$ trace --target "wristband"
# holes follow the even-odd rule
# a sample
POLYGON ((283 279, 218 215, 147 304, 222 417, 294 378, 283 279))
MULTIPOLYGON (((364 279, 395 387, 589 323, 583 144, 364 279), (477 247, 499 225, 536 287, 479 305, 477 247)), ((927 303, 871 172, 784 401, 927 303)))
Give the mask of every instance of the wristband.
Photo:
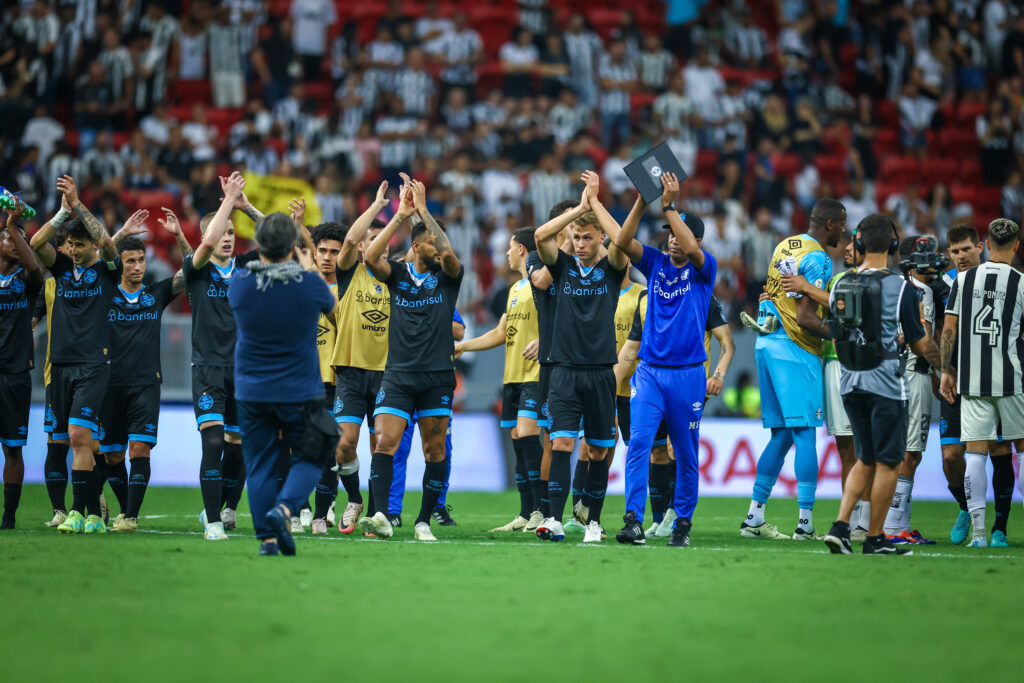
POLYGON ((69 210, 62 207, 50 220, 50 224, 56 228, 61 227, 71 214, 69 210))
POLYGON ((669 211, 677 211, 674 201, 666 205, 663 205, 662 208, 663 213, 669 211))

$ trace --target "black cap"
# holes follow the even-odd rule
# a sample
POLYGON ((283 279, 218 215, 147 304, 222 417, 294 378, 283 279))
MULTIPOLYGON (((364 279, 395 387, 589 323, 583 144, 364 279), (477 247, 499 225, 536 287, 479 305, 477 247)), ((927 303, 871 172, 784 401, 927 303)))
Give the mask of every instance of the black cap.
MULTIPOLYGON (((702 239, 705 233, 705 227, 702 219, 698 216, 694 214, 686 214, 684 222, 691 231, 696 239, 702 239)), ((665 230, 671 230, 670 225, 666 223, 661 226, 665 230)))

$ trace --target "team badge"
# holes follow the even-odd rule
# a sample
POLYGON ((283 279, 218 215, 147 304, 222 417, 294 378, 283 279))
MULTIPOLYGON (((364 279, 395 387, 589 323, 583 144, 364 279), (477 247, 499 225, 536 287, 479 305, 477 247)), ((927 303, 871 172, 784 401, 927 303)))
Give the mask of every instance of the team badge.
POLYGON ((549 404, 546 400, 542 405, 541 407, 541 411, 542 413, 545 417, 549 417, 549 404))
POLYGON ((334 411, 336 414, 341 412, 344 407, 344 402, 340 397, 336 397, 334 404, 334 411))
POLYGON ((49 425, 55 425, 56 422, 54 413, 52 407, 47 406, 44 417, 44 422, 49 425))
POLYGON ((948 431, 948 423, 945 419, 941 419, 939 424, 940 428, 940 434, 943 435, 948 431))
POLYGON ((590 275, 590 279, 595 283, 600 282, 605 276, 605 272, 602 268, 596 267, 591 271, 590 275))
POLYGON ((199 398, 197 403, 198 407, 202 410, 208 410, 214 406, 214 400, 212 396, 204 393, 199 398))
POLYGON ((385 392, 382 388, 378 393, 376 397, 376 404, 379 404, 378 405, 382 403, 385 397, 385 392))
POLYGON ((378 294, 382 294, 382 288, 380 284, 374 283, 374 288, 376 293, 378 294))
POLYGON ((408 290, 409 288, 409 283, 404 281, 400 281, 398 284, 398 288, 402 290, 408 290))
POLYGON ((94 284, 97 278, 96 270, 90 269, 85 271, 82 275, 82 280, 88 285, 94 284))
POLYGON ((650 175, 654 178, 658 178, 662 175, 662 171, 661 166, 655 165, 650 168, 650 175))
POLYGON ((423 286, 425 289, 432 290, 437 286, 438 282, 437 277, 431 274, 426 277, 423 281, 423 286))
POLYGON ((155 298, 150 294, 146 293, 141 296, 140 301, 140 305, 143 307, 152 307, 155 303, 155 298))
POLYGON ((636 392, 636 387, 631 386, 630 389, 630 398, 635 398, 637 391, 636 392))
POLYGON ((24 281, 19 278, 14 278, 10 283, 9 287, 12 292, 16 294, 22 293, 25 289, 25 285, 24 281))

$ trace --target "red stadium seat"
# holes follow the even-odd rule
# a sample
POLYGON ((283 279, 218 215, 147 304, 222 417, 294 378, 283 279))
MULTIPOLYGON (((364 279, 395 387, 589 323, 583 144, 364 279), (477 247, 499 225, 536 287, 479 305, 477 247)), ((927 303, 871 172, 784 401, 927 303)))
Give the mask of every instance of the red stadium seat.
POLYGON ((623 11, 617 8, 597 7, 591 7, 586 12, 587 17, 596 32, 605 40, 609 38, 613 29, 621 23, 623 11))
POLYGON ((205 80, 198 80, 192 81, 184 80, 174 81, 172 92, 172 98, 174 102, 180 106, 190 107, 197 102, 203 102, 209 104, 211 101, 211 87, 209 81, 205 80))
POLYGON ((894 194, 897 194, 903 191, 905 185, 899 184, 877 182, 875 186, 875 195, 876 203, 880 209, 884 209, 885 203, 888 197, 894 194))
POLYGON ((930 185, 940 182, 949 185, 961 179, 962 179, 961 164, 956 160, 938 157, 932 157, 925 160, 922 164, 922 168, 926 182, 930 185))
POLYGON ((781 177, 792 178, 801 170, 801 164, 799 159, 796 155, 790 154, 773 155, 771 160, 773 164, 776 177, 781 177))
POLYGON ((881 100, 876 103, 876 113, 883 128, 899 129, 899 115, 897 105, 893 102, 889 100, 881 100))
POLYGON ((906 183, 912 181, 919 181, 921 178, 921 169, 917 159, 912 157, 902 157, 893 155, 884 159, 881 163, 879 171, 879 182, 897 182, 906 183))
POLYGON ((962 127, 968 127, 973 131, 977 117, 985 114, 987 104, 980 102, 962 102, 957 104, 956 111, 957 120, 962 127))
POLYGON ((827 180, 835 185, 845 182, 848 174, 845 165, 845 159, 841 156, 826 155, 815 157, 815 165, 822 180, 827 180))
POLYGON ((955 183, 950 189, 951 196, 954 203, 965 202, 977 207, 978 202, 976 185, 967 185, 960 183, 955 183))
POLYGON ((969 130, 946 128, 939 132, 939 147, 942 155, 948 158, 960 159, 977 158, 979 145, 974 129, 969 130))
POLYGON ((880 128, 873 144, 873 150, 876 156, 880 159, 892 153, 899 148, 899 135, 898 130, 891 128, 880 128))

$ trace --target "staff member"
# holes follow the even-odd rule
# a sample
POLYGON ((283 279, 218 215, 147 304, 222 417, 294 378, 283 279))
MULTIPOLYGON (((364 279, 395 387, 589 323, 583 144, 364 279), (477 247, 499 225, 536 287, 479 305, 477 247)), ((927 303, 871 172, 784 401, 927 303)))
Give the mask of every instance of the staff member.
POLYGON ((281 212, 264 217, 254 232, 261 260, 251 263, 232 282, 227 296, 237 324, 238 338, 235 354, 235 395, 243 445, 250 506, 261 555, 295 555, 295 543, 289 531, 291 516, 311 494, 321 476, 325 459, 333 456, 337 441, 337 429, 326 406, 316 348, 312 343, 320 314, 329 314, 337 302, 324 280, 314 272, 310 257, 298 249, 299 233, 293 221, 281 212), (283 447, 291 450, 291 466, 282 487, 278 490, 279 432, 283 447))

